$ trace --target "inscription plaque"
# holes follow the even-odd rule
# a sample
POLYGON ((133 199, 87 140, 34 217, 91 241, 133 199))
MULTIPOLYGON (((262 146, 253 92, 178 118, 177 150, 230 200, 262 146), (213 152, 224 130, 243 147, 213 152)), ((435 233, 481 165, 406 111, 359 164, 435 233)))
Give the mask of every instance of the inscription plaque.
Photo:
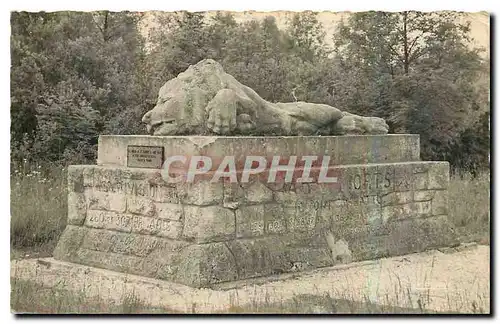
POLYGON ((164 161, 164 148, 160 146, 127 146, 127 167, 146 168, 150 168, 161 169, 162 165, 164 161))

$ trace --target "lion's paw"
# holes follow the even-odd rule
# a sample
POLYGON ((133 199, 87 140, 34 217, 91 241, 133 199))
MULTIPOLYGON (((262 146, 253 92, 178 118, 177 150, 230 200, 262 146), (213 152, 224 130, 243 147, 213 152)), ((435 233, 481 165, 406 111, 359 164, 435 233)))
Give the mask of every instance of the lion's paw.
POLYGON ((387 134, 389 129, 389 128, 384 119, 376 117, 365 117, 352 114, 346 114, 335 124, 335 132, 340 135, 360 135, 364 134, 368 135, 387 134))
POLYGON ((229 89, 221 89, 208 104, 206 108, 208 113, 207 128, 214 132, 214 133, 223 135, 228 134, 235 130, 237 123, 236 117, 237 115, 237 103, 235 95, 233 91, 229 89))

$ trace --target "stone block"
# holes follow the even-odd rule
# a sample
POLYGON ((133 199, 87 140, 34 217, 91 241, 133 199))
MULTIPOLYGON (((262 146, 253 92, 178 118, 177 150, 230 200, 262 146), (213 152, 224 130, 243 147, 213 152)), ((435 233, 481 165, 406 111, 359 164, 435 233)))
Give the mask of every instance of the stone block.
POLYGON ((109 206, 107 210, 119 212, 125 212, 126 210, 126 199, 124 195, 119 193, 108 193, 108 197, 107 197, 109 204, 109 206))
POLYGON ((149 235, 156 235, 169 238, 176 239, 180 237, 182 230, 182 223, 177 221, 172 221, 164 219, 139 216, 132 216, 127 215, 122 217, 127 217, 126 223, 130 226, 132 232, 137 233, 149 235))
POLYGON ((448 189, 450 176, 449 173, 449 162, 435 162, 429 170, 428 173, 428 180, 429 182, 428 189, 448 189))
POLYGON ((304 270, 317 268, 331 266, 335 263, 333 262, 331 251, 326 247, 308 247, 291 247, 286 250, 286 258, 290 265, 290 269, 287 271, 304 270))
POLYGON ((432 215, 447 215, 448 213, 449 207, 448 194, 447 190, 436 190, 435 194, 431 203, 432 207, 432 215))
POLYGON ((414 174, 419 173, 427 173, 431 167, 433 165, 427 162, 425 163, 413 163, 412 166, 412 170, 414 174))
POLYGON ((81 263, 90 266, 102 268, 120 272, 138 275, 142 275, 143 258, 131 255, 125 255, 117 253, 96 251, 84 249, 78 249, 76 252, 76 259, 81 263))
MULTIPOLYGON (((350 154, 354 160, 358 161, 358 163, 363 164, 367 163, 369 156, 370 147, 373 142, 371 142, 369 137, 362 136, 355 138, 345 137, 341 139, 338 143, 337 148, 340 151, 345 151, 349 150, 350 154)), ((342 162, 342 157, 339 162, 342 162)), ((375 143, 380 144, 381 143, 375 143)))
POLYGON ((239 271, 239 278, 251 278, 289 271, 291 267, 290 263, 287 259, 287 248, 281 238, 274 236, 257 238, 233 240, 226 243, 236 261, 239 271))
POLYGON ((177 190, 183 204, 187 204, 194 205, 203 206, 219 204, 222 202, 223 196, 223 182, 221 181, 212 183, 208 181, 198 181, 200 182, 188 183, 181 183, 177 185, 177 190))
POLYGON ((272 201, 273 197, 273 193, 270 189, 260 182, 256 181, 253 184, 244 190, 244 196, 246 201, 252 203, 263 203, 272 201))
POLYGON ((67 225, 60 237, 55 249, 53 253, 54 258, 62 260, 70 261, 74 261, 76 257, 76 252, 80 247, 86 234, 89 229, 81 226, 67 225))
POLYGON ((144 258, 143 267, 144 272, 142 275, 164 280, 175 281, 175 276, 178 270, 179 265, 182 261, 181 256, 182 250, 188 246, 189 244, 185 242, 169 240, 161 238, 158 238, 158 243, 152 251, 144 258))
MULTIPOLYGON (((128 216, 114 212, 109 211, 93 210, 87 210, 87 216, 85 222, 85 226, 93 228, 96 228, 112 230, 124 232, 131 232, 130 216, 128 216)), ((134 217, 140 218, 140 216, 136 216, 134 217)))
POLYGON ((211 243, 199 245, 190 245, 183 249, 179 258, 179 263, 176 267, 175 281, 187 285, 197 287, 207 287, 213 284, 224 282, 238 280, 238 267, 234 254, 230 251, 225 243, 220 242, 218 243, 211 243))
POLYGON ((73 225, 83 225, 86 215, 87 209, 85 197, 84 193, 79 193, 70 191, 68 194, 68 214, 67 223, 73 225))
POLYGON ((70 192, 83 193, 84 191, 84 183, 83 172, 84 168, 81 166, 69 166, 67 175, 68 191, 70 192))
POLYGON ((434 190, 423 190, 419 191, 415 191, 414 194, 414 200, 415 202, 424 201, 429 201, 433 199, 435 192, 434 190))
MULTIPOLYGON (((85 166, 82 171, 83 175, 83 184, 84 188, 87 188, 92 187, 95 185, 94 180, 94 172, 95 166, 85 166)), ((71 166, 69 166, 68 168, 68 172, 70 170, 71 166)))
POLYGON ((147 256, 152 251, 160 244, 160 239, 152 236, 129 233, 123 233, 106 230, 94 229, 90 229, 85 236, 81 248, 97 251, 117 253, 127 255, 133 255, 141 257, 147 256))
POLYGON ((385 220, 383 220, 381 207, 382 207, 380 198, 377 196, 371 196, 367 197, 363 197, 359 203, 361 206, 361 215, 363 219, 369 224, 381 224, 385 220))
POLYGON ((332 232, 328 231, 325 234, 325 238, 328 244, 330 255, 331 260, 336 264, 343 263, 348 263, 352 261, 352 253, 349 247, 347 242, 343 239, 336 239, 332 232))
POLYGON ((411 203, 413 200, 413 192, 409 191, 405 191, 407 192, 393 192, 382 196, 381 199, 381 204, 382 206, 395 205, 411 203))
POLYGON ((424 217, 431 215, 431 205, 430 201, 421 201, 401 205, 397 205, 387 206, 382 208, 382 217, 385 221, 383 222, 400 220, 409 218, 424 217))
POLYGON ((419 136, 410 134, 389 134, 391 135, 351 136, 306 136, 302 137, 292 136, 248 137, 187 136, 150 136, 146 135, 136 136, 112 135, 99 135, 97 165, 113 165, 119 167, 126 167, 127 157, 127 146, 131 145, 148 146, 164 146, 165 156, 179 155, 190 156, 197 155, 218 156, 233 155, 238 161, 250 152, 254 155, 270 156, 275 155, 296 155, 300 156, 324 154, 332 156, 331 162, 339 165, 377 163, 391 163, 413 161, 420 161, 419 136))
MULTIPOLYGON (((394 175, 393 182, 394 180, 393 190, 399 192, 408 191, 412 190, 414 184, 416 180, 415 176, 412 171, 413 164, 407 163, 401 163, 403 164, 398 164, 394 166, 394 175)), ((421 188, 424 189, 426 188, 421 188)))
MULTIPOLYGON (((294 185, 294 189, 296 194, 305 199, 321 201, 322 200, 334 200, 346 198, 341 189, 341 184, 334 183, 330 184, 324 183, 298 183, 294 185)), ((338 179, 340 183, 341 172, 339 170, 338 175, 338 179)))
POLYGON ((382 215, 384 222, 401 220, 410 218, 425 217, 431 215, 431 205, 430 201, 423 201, 421 202, 416 202, 399 205, 386 206, 382 208, 382 215))
POLYGON ((169 203, 178 204, 181 202, 181 198, 177 190, 177 187, 164 185, 165 186, 157 186, 156 189, 155 194, 152 199, 156 202, 165 203, 169 203))
POLYGON ((182 219, 183 215, 183 205, 179 204, 167 203, 156 203, 155 206, 156 213, 158 218, 162 219, 166 219, 175 221, 179 221, 182 219))
POLYGON ((443 246, 454 246, 459 243, 453 226, 445 215, 436 217, 430 217, 422 219, 412 219, 396 223, 393 230, 387 240, 389 249, 389 255, 398 255, 405 254, 437 248, 443 246))
POLYGON ((280 234, 286 232, 286 219, 284 215, 284 210, 282 205, 278 204, 265 204, 264 207, 265 231, 266 234, 280 234))
POLYGON ((429 189, 429 177, 428 173, 424 172, 422 173, 414 173, 413 178, 412 185, 413 183, 413 189, 419 191, 429 189))
POLYGON ((322 202, 322 208, 318 211, 318 215, 317 222, 319 227, 325 228, 329 228, 336 225, 338 218, 342 215, 346 214, 346 208, 347 200, 338 200, 334 201, 322 202))
POLYGON ((239 183, 235 183, 225 182, 223 185, 223 207, 232 209, 236 209, 243 204, 244 198, 245 193, 243 188, 241 187, 239 183))
POLYGON ((247 206, 241 207, 235 211, 236 217, 236 238, 249 237, 254 237, 264 235, 264 213, 265 215, 264 205, 253 205, 251 206, 247 206))
POLYGON ((299 198, 299 197, 296 192, 290 191, 287 191, 283 192, 274 192, 274 201, 284 206, 295 206, 295 204, 299 198))
POLYGON ((361 200, 361 199, 349 201, 336 201, 330 205, 330 208, 321 210, 318 219, 323 223, 320 227, 327 228, 335 228, 340 234, 352 228, 374 224, 381 224, 385 221, 383 215, 382 208, 374 196, 371 201, 361 200))
POLYGON ((185 215, 183 236, 187 239, 200 243, 205 242, 224 241, 235 237, 235 216, 234 211, 222 207, 216 206, 198 207, 200 206, 184 206, 184 217, 185 215))
POLYGON ((297 201, 295 207, 284 206, 285 217, 287 224, 286 226, 289 232, 306 232, 314 230, 316 224, 316 220, 318 212, 318 210, 313 208, 315 207, 307 201, 297 201))
POLYGON ((356 228, 352 228, 344 234, 341 238, 346 241, 350 251, 352 252, 353 261, 379 258, 413 253, 444 246, 453 246, 459 243, 454 229, 445 216, 438 217, 418 218, 412 218, 397 222, 392 222, 388 223, 379 229, 368 226, 356 228))
POLYGON ((120 193, 103 192, 97 191, 89 190, 86 191, 86 193, 88 204, 88 210, 94 210, 113 211, 122 213, 126 211, 126 204, 127 200, 125 196, 120 193))
POLYGON ((122 192, 123 184, 124 179, 122 177, 122 173, 120 168, 105 167, 95 167, 93 173, 93 182, 92 186, 95 191, 108 192, 122 192))
POLYGON ((407 137, 399 137, 393 140, 396 142, 399 142, 399 145, 395 144, 391 146, 391 152, 386 155, 390 156, 399 151, 403 157, 402 161, 420 161, 420 143, 419 136, 409 136, 407 137))
POLYGON ((432 215, 431 210, 431 202, 429 201, 424 201, 422 202, 415 202, 411 204, 411 206, 413 210, 416 217, 424 217, 432 215))
POLYGON ((411 205, 411 203, 407 204, 399 205, 394 205, 382 207, 382 217, 384 221, 384 223, 390 221, 400 220, 402 219, 411 218, 413 215, 413 209, 411 205))
POLYGON ((153 178, 153 175, 160 171, 156 170, 154 170, 139 168, 123 168, 122 171, 121 175, 124 181, 130 182, 131 181, 141 180, 145 180, 153 178))
POLYGON ((130 195, 126 198, 127 200, 127 212, 132 214, 136 214, 151 217, 155 216, 156 212, 156 207, 154 202, 150 199, 144 198, 145 197, 131 196, 130 195))
POLYGON ((153 227, 158 231, 152 231, 151 233, 159 236, 173 239, 177 239, 180 238, 183 229, 183 225, 182 222, 174 221, 169 221, 161 219, 157 219, 159 220, 154 220, 155 224, 153 227))

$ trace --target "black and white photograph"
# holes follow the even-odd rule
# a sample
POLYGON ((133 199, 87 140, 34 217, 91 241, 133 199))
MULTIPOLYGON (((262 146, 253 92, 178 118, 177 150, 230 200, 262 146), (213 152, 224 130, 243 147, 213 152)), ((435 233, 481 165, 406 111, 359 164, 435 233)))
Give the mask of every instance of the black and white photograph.
POLYGON ((10 159, 5 181, 5 238, 10 237, 10 311, 13 318, 29 314, 48 315, 147 314, 288 315, 492 315, 490 208, 492 120, 491 42, 494 14, 488 10, 422 10, 410 3, 402 10, 383 10, 377 3, 368 3, 368 9, 320 10, 259 10, 223 10, 214 4, 212 10, 140 10, 107 8, 105 2, 97 10, 44 9, 42 1, 34 8, 9 10, 9 91, 10 113, 4 117, 5 160, 10 159))

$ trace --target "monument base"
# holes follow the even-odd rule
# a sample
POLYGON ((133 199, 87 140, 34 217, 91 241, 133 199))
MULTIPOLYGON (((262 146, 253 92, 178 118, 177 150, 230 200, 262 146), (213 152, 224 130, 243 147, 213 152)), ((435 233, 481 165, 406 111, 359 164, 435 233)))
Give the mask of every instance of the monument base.
POLYGON ((98 165, 71 166, 68 171, 68 224, 54 252, 54 257, 59 260, 179 283, 194 287, 211 287, 217 284, 284 273, 291 273, 345 263, 406 254, 458 244, 448 217, 448 202, 449 166, 447 162, 418 162, 418 139, 413 135, 386 135, 388 136, 286 137, 253 138, 249 137, 186 137, 108 136, 100 138, 98 165), (338 177, 335 185, 316 183, 268 183, 257 180, 246 183, 212 182, 205 180, 188 183, 165 183, 158 169, 128 167, 128 146, 160 147, 166 156, 182 155, 186 156, 201 155, 219 158, 231 154, 236 157, 255 154, 289 156, 322 155, 333 156, 329 169, 338 177), (394 143, 415 143, 410 147, 392 147, 394 143))

